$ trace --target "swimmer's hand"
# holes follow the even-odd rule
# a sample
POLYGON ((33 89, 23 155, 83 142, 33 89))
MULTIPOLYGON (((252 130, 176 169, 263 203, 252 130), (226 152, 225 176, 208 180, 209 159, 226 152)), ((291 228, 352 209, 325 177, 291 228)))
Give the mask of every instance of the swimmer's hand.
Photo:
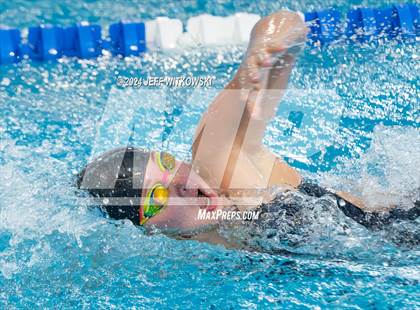
MULTIPOLYGON (((261 69, 273 68, 279 60, 279 58, 295 57, 297 53, 304 47, 308 30, 301 16, 297 13, 289 11, 280 11, 261 19, 253 28, 250 41, 246 55, 241 66, 243 87, 249 88, 260 88, 258 84, 261 83, 261 69)), ((291 60, 285 59, 285 63, 291 60)))

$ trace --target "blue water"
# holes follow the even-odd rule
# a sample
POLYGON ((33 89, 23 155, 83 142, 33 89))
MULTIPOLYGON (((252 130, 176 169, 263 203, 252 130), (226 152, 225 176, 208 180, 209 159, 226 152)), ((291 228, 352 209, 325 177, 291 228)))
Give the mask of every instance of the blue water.
MULTIPOLYGON (((66 59, 56 63, 25 62, 0 68, 0 308, 171 308, 282 308, 414 309, 420 307, 419 285, 420 275, 419 248, 410 246, 399 239, 419 237, 418 223, 401 223, 385 231, 371 232, 338 214, 323 213, 314 215, 317 220, 303 228, 303 236, 285 234, 274 246, 284 254, 244 252, 192 241, 177 241, 160 234, 148 236, 128 222, 108 220, 86 206, 75 192, 74 176, 87 162, 90 154, 126 143, 127 133, 133 144, 158 149, 168 149, 182 159, 190 159, 189 149, 196 122, 211 100, 211 95, 231 78, 242 57, 243 47, 150 53, 146 57, 126 60, 108 58, 86 61, 66 59), (175 76, 188 74, 215 76, 215 86, 203 94, 184 88, 164 89, 165 101, 155 101, 134 89, 115 89, 116 76, 175 76)), ((275 152, 284 156, 305 175, 317 178, 323 184, 353 192, 373 203, 408 205, 420 188, 419 101, 419 79, 418 44, 386 43, 369 46, 336 45, 322 52, 304 51, 291 78, 289 92, 267 132, 265 143, 275 152), (302 90, 323 90, 325 96, 313 95, 302 90), (304 115, 301 124, 295 125, 293 115, 304 115)), ((381 6, 393 2, 377 1, 289 1, 285 2, 261 1, 250 4, 246 1, 185 1, 163 4, 159 1, 138 2, 128 1, 63 1, 55 3, 48 1, 0 3, 0 23, 21 28, 44 22, 68 24, 84 19, 106 25, 121 18, 168 16, 183 19, 205 12, 221 15, 242 11, 265 14, 284 6, 304 11, 333 5, 345 11, 355 5, 381 6)))

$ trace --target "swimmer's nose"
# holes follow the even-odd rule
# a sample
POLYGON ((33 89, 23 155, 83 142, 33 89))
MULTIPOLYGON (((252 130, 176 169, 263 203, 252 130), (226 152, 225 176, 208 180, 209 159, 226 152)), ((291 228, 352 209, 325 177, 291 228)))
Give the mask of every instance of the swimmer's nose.
POLYGON ((203 208, 208 208, 215 209, 215 200, 218 196, 216 192, 210 188, 206 183, 198 174, 194 172, 190 164, 182 163, 178 169, 173 179, 172 178, 171 186, 179 197, 188 198, 199 198, 196 202, 203 208))
POLYGON ((194 198, 198 196, 198 189, 196 188, 188 188, 183 184, 174 184, 173 187, 178 196, 183 197, 194 198))
POLYGON ((171 183, 171 188, 172 186, 178 196, 183 197, 189 197, 193 198, 198 196, 198 186, 194 186, 194 182, 191 182, 194 177, 194 173, 191 173, 191 166, 187 164, 182 163, 178 169, 171 183))

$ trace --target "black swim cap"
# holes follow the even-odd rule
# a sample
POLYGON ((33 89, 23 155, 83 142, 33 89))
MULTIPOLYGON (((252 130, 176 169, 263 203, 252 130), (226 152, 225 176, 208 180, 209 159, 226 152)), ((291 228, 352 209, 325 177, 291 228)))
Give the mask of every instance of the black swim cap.
POLYGON ((150 152, 137 148, 129 147, 115 149, 104 153, 87 165, 79 174, 77 180, 77 187, 88 192, 94 197, 99 198, 97 204, 101 206, 107 213, 111 217, 115 219, 130 219, 134 224, 139 225, 139 212, 141 195, 145 171, 149 158, 150 152))

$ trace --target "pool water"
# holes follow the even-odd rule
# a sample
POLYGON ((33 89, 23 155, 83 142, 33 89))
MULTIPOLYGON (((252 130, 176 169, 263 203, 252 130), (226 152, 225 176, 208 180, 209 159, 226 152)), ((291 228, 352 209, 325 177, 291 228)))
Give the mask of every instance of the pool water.
MULTIPOLYGON (((240 63, 244 47, 207 48, 170 52, 151 52, 143 58, 123 59, 105 57, 95 60, 65 59, 55 63, 26 62, 0 67, 0 308, 60 307, 67 308, 197 308, 322 308, 377 309, 387 308, 412 309, 420 307, 420 263, 418 241, 420 234, 418 222, 401 222, 383 231, 370 232, 332 209, 310 213, 311 223, 303 227, 298 235, 285 232, 280 239, 264 243, 264 252, 247 252, 191 241, 176 241, 161 234, 147 235, 127 221, 112 221, 87 208, 74 186, 75 175, 87 162, 92 154, 126 143, 127 133, 132 144, 157 149, 168 149, 180 159, 190 160, 190 146, 195 126, 216 90, 227 83, 240 63), (164 88, 165 102, 153 101, 138 89, 117 89, 115 81, 118 76, 178 76, 190 74, 215 77, 214 86, 203 93, 187 88, 164 88)), ((420 185, 419 94, 419 68, 418 43, 383 42, 370 46, 335 45, 321 52, 306 50, 301 56, 291 77, 290 89, 268 129, 265 142, 273 151, 283 156, 306 176, 316 178, 320 183, 357 194, 372 204, 396 204, 407 207, 418 197, 420 185), (301 125, 294 124, 293 114, 302 116, 301 125)), ((75 21, 86 20, 104 25, 120 19, 138 17, 151 18, 161 15, 186 19, 201 13, 224 15, 245 11, 263 15, 285 6, 304 11, 334 5, 345 12, 354 5, 381 6, 394 2, 382 1, 289 1, 285 2, 259 1, 249 5, 248 1, 219 1, 215 3, 197 0, 163 4, 159 1, 141 2, 114 1, 8 2, 0 4, 0 23, 21 28, 44 22, 69 24, 75 21)), ((315 206, 323 202, 314 200, 307 203, 315 206)))

